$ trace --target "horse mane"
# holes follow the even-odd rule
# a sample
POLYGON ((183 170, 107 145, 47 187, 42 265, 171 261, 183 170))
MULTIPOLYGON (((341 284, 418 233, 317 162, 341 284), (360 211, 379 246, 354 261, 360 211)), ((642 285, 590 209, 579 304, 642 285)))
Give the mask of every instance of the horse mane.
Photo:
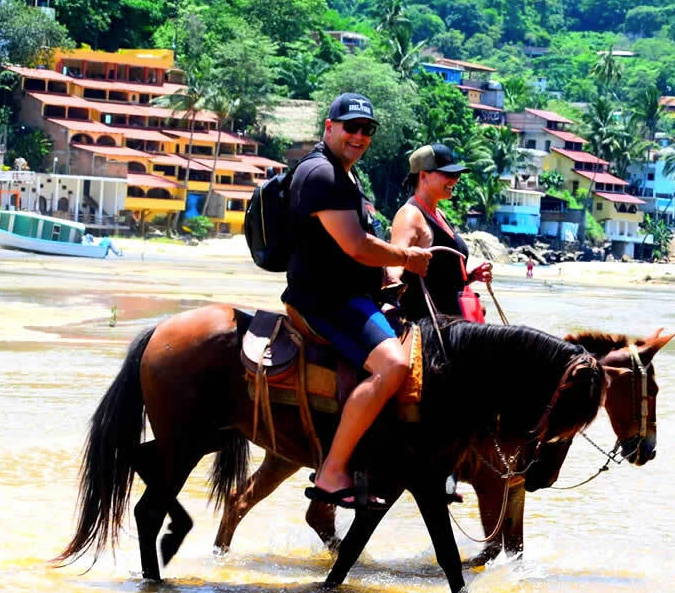
POLYGON ((587 351, 592 353, 600 358, 612 351, 626 347, 631 343, 635 343, 637 345, 641 345, 645 343, 644 339, 631 340, 626 335, 620 334, 615 335, 592 331, 584 331, 576 334, 568 334, 564 339, 565 341, 583 346, 587 351))
POLYGON ((438 336, 430 319, 420 320, 424 349, 424 392, 421 413, 431 424, 442 424, 444 432, 451 434, 453 439, 466 443, 475 438, 482 438, 499 432, 501 436, 526 435, 534 429, 558 388, 562 391, 550 416, 549 427, 561 434, 582 428, 594 419, 601 402, 604 372, 593 362, 583 366, 578 357, 588 353, 582 345, 565 341, 544 332, 525 326, 508 326, 469 323, 461 319, 441 315, 437 318, 444 347, 439 344, 438 336), (577 372, 576 365, 587 367, 588 372, 577 372), (576 367, 569 373, 570 365, 576 367))

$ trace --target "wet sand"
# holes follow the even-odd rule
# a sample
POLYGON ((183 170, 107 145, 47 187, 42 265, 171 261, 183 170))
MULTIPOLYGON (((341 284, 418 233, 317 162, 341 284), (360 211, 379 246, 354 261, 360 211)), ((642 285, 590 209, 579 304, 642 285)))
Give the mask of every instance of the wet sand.
MULTIPOLYGON (((107 325, 115 306, 118 320, 123 321, 145 316, 151 318, 176 312, 176 306, 161 306, 166 301, 181 301, 188 308, 209 302, 230 302, 247 309, 262 308, 280 310, 279 296, 285 287, 285 274, 268 273, 256 267, 251 260, 243 235, 228 239, 207 240, 195 246, 150 240, 116 239, 115 244, 123 250, 123 257, 111 256, 103 260, 39 255, 0 249, 0 299, 4 320, 0 327, 0 340, 64 339, 58 327, 85 330, 92 325, 107 325), (68 296, 68 306, 50 307, 50 297, 56 293, 68 296)), ((608 262, 571 262, 557 265, 535 266, 533 279, 525 279, 525 265, 494 264, 494 290, 498 293, 500 281, 522 281, 523 288, 531 284, 616 287, 675 288, 675 264, 659 264, 608 262)), ((469 268, 478 263, 478 258, 472 258, 469 268)))

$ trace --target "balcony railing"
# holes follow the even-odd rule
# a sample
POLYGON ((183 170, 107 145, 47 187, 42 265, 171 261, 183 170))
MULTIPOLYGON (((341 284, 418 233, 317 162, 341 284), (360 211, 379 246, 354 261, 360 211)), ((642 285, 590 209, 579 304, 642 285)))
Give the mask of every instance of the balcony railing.
POLYGON ((53 211, 51 216, 65 220, 76 221, 84 224, 88 227, 101 228, 106 228, 129 229, 124 216, 102 214, 104 215, 92 214, 83 212, 79 212, 77 218, 73 213, 61 211, 53 211))
POLYGON ((7 171, 0 171, 0 183, 30 184, 36 182, 36 173, 32 171, 20 171, 11 170, 7 171))

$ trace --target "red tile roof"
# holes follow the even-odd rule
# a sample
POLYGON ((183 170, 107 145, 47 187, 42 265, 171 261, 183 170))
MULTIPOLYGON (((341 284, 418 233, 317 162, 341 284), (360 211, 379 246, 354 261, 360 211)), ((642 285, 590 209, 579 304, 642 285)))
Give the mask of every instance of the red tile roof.
POLYGON ((221 190, 215 190, 215 193, 223 197, 230 199, 239 199, 248 200, 252 197, 253 188, 251 188, 251 191, 243 191, 221 190))
MULTIPOLYGON (((162 119, 175 118, 180 119, 184 117, 185 112, 173 111, 169 109, 144 105, 119 103, 100 101, 92 101, 73 96, 65 95, 32 92, 27 94, 33 97, 45 104, 63 106, 86 108, 103 114, 108 113, 112 114, 133 115, 144 117, 154 117, 162 119)), ((217 120, 211 113, 202 111, 195 116, 196 121, 211 122, 216 122, 217 120)))
MULTIPOLYGON (((168 165, 179 166, 187 169, 187 158, 176 154, 162 154, 153 157, 150 162, 163 165, 168 165)), ((190 168, 194 170, 211 171, 212 167, 203 165, 196 159, 192 158, 190 161, 190 168)))
POLYGON ((236 156, 240 161, 261 168, 265 168, 270 166, 276 168, 280 167, 283 168, 287 168, 286 164, 279 162, 273 160, 268 158, 256 155, 243 155, 241 154, 236 156))
POLYGON ((469 106, 474 109, 478 109, 482 110, 491 111, 503 112, 505 110, 495 107, 478 103, 469 103, 469 106))
POLYGON ((619 193, 601 192, 595 191, 594 193, 599 196, 603 198, 612 202, 621 203, 642 204, 646 203, 646 202, 634 196, 627 194, 623 193, 619 193))
POLYGON ((439 58, 433 63, 438 64, 450 67, 458 67, 469 71, 473 70, 487 72, 496 72, 497 70, 493 68, 476 63, 452 59, 444 58, 439 58))
MULTIPOLYGON (((216 170, 222 170, 236 172, 250 173, 264 175, 265 171, 245 162, 226 159, 217 159, 216 166, 216 170)), ((194 160, 207 166, 212 170, 213 164, 213 159, 203 158, 198 158, 194 160)))
POLYGON ((35 78, 45 80, 57 80, 67 82, 73 82, 72 78, 55 71, 44 69, 29 68, 14 66, 7 66, 6 69, 28 78, 35 78))
POLYGON ((150 141, 169 142, 176 141, 156 130, 143 128, 131 127, 119 127, 111 126, 98 122, 91 122, 76 120, 71 120, 56 118, 49 118, 46 120, 67 128, 72 131, 80 133, 103 133, 123 136, 127 138, 137 139, 150 141))
POLYGON ((557 130, 553 130, 546 128, 542 128, 542 130, 563 140, 567 142, 581 143, 585 144, 589 142, 585 139, 570 132, 566 132, 557 130))
POLYGON ((173 181, 169 179, 154 175, 138 173, 127 173, 127 186, 136 186, 154 188, 164 188, 166 189, 181 188, 182 184, 173 181))
POLYGON ((525 111, 543 119, 554 122, 562 123, 573 124, 574 122, 554 112, 543 110, 529 108, 525 108, 525 111))
POLYGON ((629 183, 613 175, 608 173, 600 172, 595 173, 591 171, 585 171, 575 170, 574 172, 580 175, 597 183, 601 183, 617 185, 629 185, 629 183))
POLYGON ((64 127, 75 132, 88 133, 101 133, 116 134, 120 135, 124 133, 124 130, 120 128, 113 128, 102 123, 77 120, 72 120, 57 118, 47 118, 48 121, 64 127))
POLYGON ((125 147, 111 146, 106 146, 74 143, 72 146, 97 154, 109 157, 123 157, 146 158, 150 158, 152 155, 148 153, 125 147))
POLYGON ((552 146, 551 151, 556 152, 576 162, 581 162, 599 164, 608 165, 609 162, 599 158, 589 153, 582 151, 575 151, 556 148, 552 146))
POLYGON ((123 81, 98 80, 90 79, 76 79, 69 77, 64 77, 70 82, 80 87, 114 91, 126 91, 146 94, 161 95, 174 94, 186 88, 184 85, 169 83, 165 83, 161 85, 145 84, 135 83, 123 81))
MULTIPOLYGON (((218 140, 218 132, 214 130, 210 130, 206 132, 194 132, 192 135, 192 141, 207 142, 210 144, 215 144, 218 140)), ((246 144, 247 142, 231 134, 221 132, 220 137, 221 144, 246 144)), ((189 131, 170 129, 163 129, 163 133, 189 140, 191 135, 189 131)))

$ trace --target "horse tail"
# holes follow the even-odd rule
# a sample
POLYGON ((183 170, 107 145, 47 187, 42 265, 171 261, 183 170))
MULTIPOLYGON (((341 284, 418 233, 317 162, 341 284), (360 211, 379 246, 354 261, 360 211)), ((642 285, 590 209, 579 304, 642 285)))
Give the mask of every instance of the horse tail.
POLYGON ((155 331, 154 327, 142 331, 131 344, 121 369, 92 416, 81 467, 78 501, 80 512, 76 532, 68 546, 54 561, 60 565, 69 564, 81 557, 86 551, 95 546, 94 564, 109 538, 114 549, 117 542, 118 534, 124 514, 127 508, 134 475, 132 464, 132 452, 140 442, 145 423, 145 418, 140 379, 140 361, 150 339, 155 331))
POLYGON ((249 452, 249 441, 237 431, 231 429, 226 435, 224 445, 215 457, 209 478, 210 486, 209 500, 215 500, 215 507, 219 508, 222 504, 227 507, 236 494, 244 492, 248 476, 248 468, 250 459, 249 452))

